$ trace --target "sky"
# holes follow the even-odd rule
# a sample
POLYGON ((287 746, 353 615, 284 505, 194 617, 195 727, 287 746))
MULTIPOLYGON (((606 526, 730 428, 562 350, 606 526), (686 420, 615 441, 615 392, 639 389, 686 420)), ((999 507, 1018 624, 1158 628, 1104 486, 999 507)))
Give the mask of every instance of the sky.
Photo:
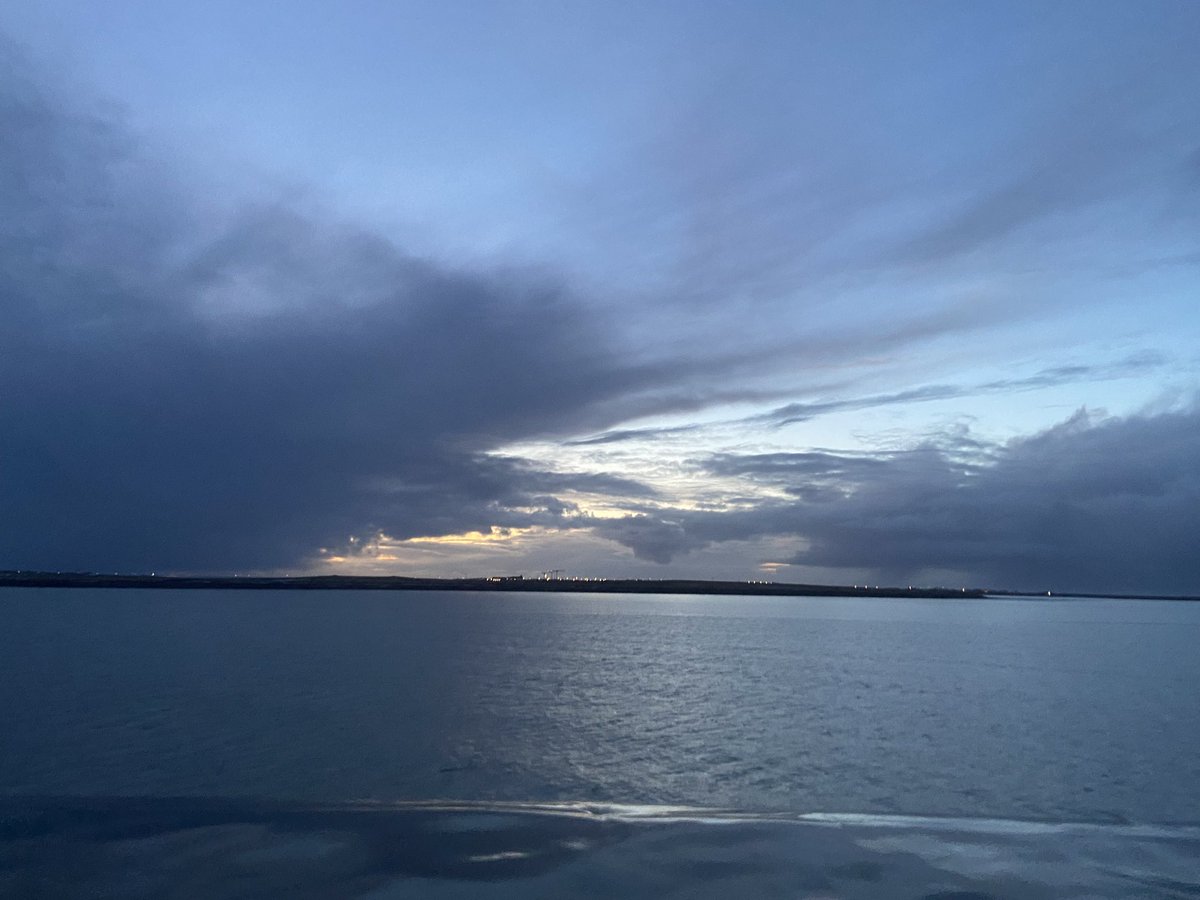
POLYGON ((1200 156, 1200 5, 1193 2, 927 3, 227 2, 17 0, 0 8, 0 569, 67 571, 366 574, 703 578, 1117 592, 1200 592, 1200 156))

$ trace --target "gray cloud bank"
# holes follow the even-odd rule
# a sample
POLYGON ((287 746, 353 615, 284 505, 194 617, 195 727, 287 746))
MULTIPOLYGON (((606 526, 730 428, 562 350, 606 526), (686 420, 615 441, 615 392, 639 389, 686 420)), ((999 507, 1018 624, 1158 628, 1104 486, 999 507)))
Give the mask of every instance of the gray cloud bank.
POLYGON ((10 48, 0 47, 0 299, 0 503, 7 525, 0 533, 0 567, 221 570, 290 566, 324 547, 382 530, 397 538, 556 521, 565 508, 552 494, 572 489, 644 495, 648 489, 623 478, 541 472, 519 460, 491 457, 485 452, 517 437, 606 426, 637 407, 642 391, 664 384, 664 370, 636 362, 607 344, 598 317, 547 278, 531 273, 463 274, 412 257, 373 234, 333 224, 285 205, 253 204, 207 219, 203 204, 156 170, 118 121, 74 106, 33 78, 10 48))
POLYGON ((1200 411, 1193 410, 1092 422, 1084 411, 1044 433, 977 452, 967 440, 949 448, 929 446, 911 451, 873 455, 814 452, 715 456, 705 463, 714 474, 744 477, 779 488, 795 499, 764 502, 753 508, 720 513, 685 511, 604 522, 597 528, 644 558, 662 562, 719 542, 775 535, 794 535, 805 547, 783 563, 872 572, 882 581, 919 584, 928 573, 953 571, 984 586, 1059 590, 1200 592, 1200 554, 1196 554, 1196 535, 1200 533, 1200 411))

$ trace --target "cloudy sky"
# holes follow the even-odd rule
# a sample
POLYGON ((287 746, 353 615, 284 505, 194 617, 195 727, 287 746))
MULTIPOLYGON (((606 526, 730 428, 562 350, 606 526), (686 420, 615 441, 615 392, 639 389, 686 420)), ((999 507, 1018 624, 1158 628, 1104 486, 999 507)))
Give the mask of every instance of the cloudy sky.
POLYGON ((0 568, 113 571, 478 574, 680 577, 1200 593, 1200 4, 1192 2, 922 3, 313 2, 16 0, 0 10, 0 568))

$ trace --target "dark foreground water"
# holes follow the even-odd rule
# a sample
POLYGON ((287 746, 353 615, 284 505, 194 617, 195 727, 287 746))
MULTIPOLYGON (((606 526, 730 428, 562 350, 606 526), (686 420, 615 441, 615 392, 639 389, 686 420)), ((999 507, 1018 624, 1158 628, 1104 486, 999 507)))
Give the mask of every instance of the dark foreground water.
POLYGON ((716 896, 977 898, 994 897, 1200 897, 1200 604, 1055 600, 957 601, 417 593, 63 591, 9 589, 0 600, 0 896, 318 896, 407 897, 716 896))

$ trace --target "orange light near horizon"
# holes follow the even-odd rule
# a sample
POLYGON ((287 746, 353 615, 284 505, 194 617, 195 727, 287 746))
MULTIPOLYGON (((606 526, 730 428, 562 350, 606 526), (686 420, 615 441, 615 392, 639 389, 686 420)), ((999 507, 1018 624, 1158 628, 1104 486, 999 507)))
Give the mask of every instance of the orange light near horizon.
POLYGON ((466 544, 470 545, 485 544, 509 541, 532 532, 533 528, 510 528, 502 529, 497 526, 492 526, 488 532, 472 531, 456 534, 452 534, 415 537, 393 542, 397 547, 409 544, 466 544))

